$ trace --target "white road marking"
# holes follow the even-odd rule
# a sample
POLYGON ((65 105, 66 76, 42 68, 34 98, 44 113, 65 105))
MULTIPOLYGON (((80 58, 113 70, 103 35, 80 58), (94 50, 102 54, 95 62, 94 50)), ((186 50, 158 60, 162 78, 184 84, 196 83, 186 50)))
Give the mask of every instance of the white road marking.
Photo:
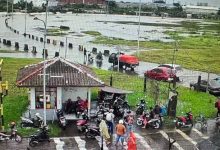
POLYGON ((194 131, 200 136, 204 139, 208 139, 209 137, 208 136, 204 136, 200 131, 195 128, 191 129, 194 131))
MULTIPOLYGON (((98 143, 101 148, 102 142, 101 144, 102 140, 101 142, 101 137, 99 136, 97 136, 95 137, 98 142, 98 143)), ((103 150, 108 150, 108 146, 107 148, 106 143, 104 139, 103 140, 103 150)))
POLYGON ((79 150, 87 150, 85 147, 86 142, 83 140, 78 136, 74 137, 75 140, 78 145, 79 150))
MULTIPOLYGON (((160 132, 159 130, 160 134, 162 134, 163 137, 169 141, 169 137, 166 132, 165 132, 161 130, 160 132)), ((176 142, 172 144, 175 146, 178 150, 185 150, 176 142)), ((173 139, 170 140, 173 141, 173 139)))
POLYGON ((144 148, 146 150, 152 150, 152 148, 148 145, 147 141, 144 140, 144 136, 143 138, 140 134, 137 133, 134 133, 136 137, 136 139, 137 139, 141 140, 139 141, 144 148))
POLYGON ((56 150, 63 150, 64 142, 59 140, 61 139, 59 138, 54 138, 54 141, 56 145, 56 150))
POLYGON ((195 146, 197 146, 197 142, 195 141, 183 132, 181 130, 177 129, 175 130, 184 138, 190 142, 194 145, 196 149, 199 149, 195 146))

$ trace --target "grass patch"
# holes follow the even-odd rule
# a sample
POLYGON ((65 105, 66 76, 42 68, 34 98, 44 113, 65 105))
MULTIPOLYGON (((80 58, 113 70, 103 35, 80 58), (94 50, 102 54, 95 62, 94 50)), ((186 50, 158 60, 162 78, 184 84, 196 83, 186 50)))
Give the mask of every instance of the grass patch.
POLYGON ((10 50, 0 50, 0 53, 25 53, 22 51, 18 51, 14 50, 16 51, 10 50))
POLYGON ((90 35, 97 36, 101 36, 101 33, 97 31, 80 31, 83 33, 90 35))
POLYGON ((64 31, 69 31, 67 30, 66 30, 58 28, 49 28, 51 29, 47 29, 47 35, 50 36, 63 36, 69 34, 64 31))

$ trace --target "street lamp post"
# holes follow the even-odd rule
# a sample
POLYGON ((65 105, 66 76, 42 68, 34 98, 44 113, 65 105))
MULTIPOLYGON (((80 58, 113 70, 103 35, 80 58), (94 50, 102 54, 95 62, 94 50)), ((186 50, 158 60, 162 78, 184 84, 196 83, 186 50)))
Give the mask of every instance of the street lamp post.
POLYGON ((45 21, 40 19, 36 17, 35 16, 34 20, 38 20, 42 22, 43 22, 44 26, 44 39, 43 54, 43 61, 44 59, 43 66, 43 91, 44 107, 44 125, 46 125, 46 61, 45 63, 46 55, 46 51, 45 46, 46 48, 46 43, 47 27, 47 10, 48 0, 46 2, 46 14, 45 21))
POLYGON ((138 45, 137 56, 139 56, 140 43, 139 39, 140 41, 140 21, 141 7, 141 0, 139 0, 139 11, 138 24, 138 45))
POLYGON ((26 22, 27 14, 27 0, 25 2, 25 29, 24 34, 26 37, 26 30, 27 26, 26 22))

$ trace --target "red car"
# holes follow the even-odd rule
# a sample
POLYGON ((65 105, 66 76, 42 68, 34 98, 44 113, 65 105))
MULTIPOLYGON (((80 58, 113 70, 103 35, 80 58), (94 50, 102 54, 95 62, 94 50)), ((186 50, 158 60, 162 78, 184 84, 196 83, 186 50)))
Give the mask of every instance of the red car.
POLYGON ((177 78, 175 72, 172 72, 172 69, 165 67, 158 67, 156 68, 155 68, 151 70, 146 71, 144 74, 149 78, 157 80, 169 81, 174 80, 172 79, 176 77, 178 82, 179 77, 178 79, 178 76, 177 78))

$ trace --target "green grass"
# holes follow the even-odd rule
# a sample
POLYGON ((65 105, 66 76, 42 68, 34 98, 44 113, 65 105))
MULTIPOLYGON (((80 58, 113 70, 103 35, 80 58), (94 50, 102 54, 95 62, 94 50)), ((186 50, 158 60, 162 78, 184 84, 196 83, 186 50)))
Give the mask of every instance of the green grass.
POLYGON ((90 35, 97 36, 101 36, 101 33, 97 31, 80 31, 83 33, 90 35))
POLYGON ((18 51, 14 50, 16 51, 8 50, 0 50, 0 53, 25 53, 22 51, 18 51))

